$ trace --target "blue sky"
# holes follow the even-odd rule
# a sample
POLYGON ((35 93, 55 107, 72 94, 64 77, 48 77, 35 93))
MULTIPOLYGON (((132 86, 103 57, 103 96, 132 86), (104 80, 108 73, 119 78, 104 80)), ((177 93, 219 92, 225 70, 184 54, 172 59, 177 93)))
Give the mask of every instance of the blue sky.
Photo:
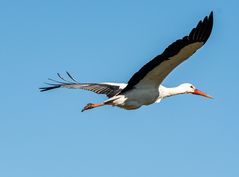
POLYGON ((239 34, 239 22, 238 1, 234 0, 224 1, 191 1, 187 0, 175 1, 148 1, 144 0, 100 1, 2 1, 0 5, 0 39, 1 108, 0 115, 0 176, 9 177, 76 177, 80 176, 89 177, 161 177, 239 177, 239 147, 238 78, 238 69, 239 61, 237 57, 239 34), (61 89, 41 94, 38 89, 49 77, 56 78, 56 72, 62 73, 68 71, 79 80, 83 82, 102 82, 106 81, 127 82, 131 75, 135 72, 145 63, 161 52, 171 43, 189 33, 192 28, 205 16, 209 14, 212 9, 214 13, 214 28, 211 36, 206 45, 201 49, 189 60, 181 65, 164 81, 164 85, 171 87, 184 82, 189 82, 216 98, 212 100, 192 95, 182 95, 170 98, 158 104, 145 107, 135 111, 128 111, 107 106, 81 113, 82 106, 90 102, 99 102, 105 100, 104 96, 84 91, 61 89))

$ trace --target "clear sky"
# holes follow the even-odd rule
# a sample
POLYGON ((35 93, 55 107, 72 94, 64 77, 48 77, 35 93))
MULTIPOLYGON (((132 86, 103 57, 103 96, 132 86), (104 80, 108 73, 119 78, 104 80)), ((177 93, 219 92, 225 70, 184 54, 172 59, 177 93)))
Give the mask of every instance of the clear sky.
POLYGON ((215 1, 203 0, 198 1, 186 0, 174 1, 170 0, 164 1, 155 0, 85 1, 68 1, 24 0, 20 1, 2 0, 0 4, 0 61, 1 89, 0 96, 1 100, 0 117, 0 176, 7 177, 160 177, 239 177, 239 128, 238 92, 239 60, 238 56, 239 26, 239 1, 234 0, 222 1, 215 1), (164 86, 173 87, 185 82, 191 82, 198 88, 216 98, 212 100, 192 95, 182 95, 173 97, 156 104, 131 111, 106 106, 81 113, 81 108, 90 102, 96 103, 105 100, 104 96, 80 90, 60 89, 40 94, 38 88, 44 85, 48 78, 56 78, 56 72, 63 73, 68 71, 79 80, 83 82, 127 82, 131 75, 150 59, 159 54, 170 44, 176 40, 188 34, 193 27, 209 13, 214 10, 214 26, 212 34, 205 46, 186 62, 179 66, 164 82, 164 86))

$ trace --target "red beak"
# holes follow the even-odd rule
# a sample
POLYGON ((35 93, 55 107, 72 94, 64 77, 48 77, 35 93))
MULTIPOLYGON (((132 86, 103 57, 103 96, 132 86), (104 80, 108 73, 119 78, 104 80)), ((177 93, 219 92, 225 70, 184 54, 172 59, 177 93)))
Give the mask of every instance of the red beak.
POLYGON ((199 95, 212 99, 213 99, 213 97, 208 95, 205 93, 197 89, 196 88, 192 94, 199 95))

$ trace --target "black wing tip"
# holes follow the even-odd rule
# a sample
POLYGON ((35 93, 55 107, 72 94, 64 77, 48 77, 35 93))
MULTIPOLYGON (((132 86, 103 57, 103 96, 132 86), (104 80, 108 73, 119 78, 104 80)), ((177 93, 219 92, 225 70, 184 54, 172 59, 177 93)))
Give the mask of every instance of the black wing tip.
POLYGON ((209 38, 212 31, 213 25, 213 11, 211 11, 209 15, 204 18, 204 19, 199 21, 196 27, 192 29, 188 37, 190 43, 191 42, 203 42, 201 43, 205 44, 209 38))
POLYGON ((208 18, 209 18, 209 20, 213 26, 213 20, 214 22, 213 17, 214 12, 212 10, 211 12, 208 18))
POLYGON ((57 76, 63 81, 60 81, 49 78, 47 79, 53 82, 56 82, 52 84, 47 83, 45 83, 52 86, 44 87, 39 88, 40 92, 43 92, 58 88, 63 87, 65 86, 63 85, 75 84, 80 83, 72 77, 68 71, 66 71, 67 76, 71 79, 69 80, 67 80, 58 73, 57 72, 57 76))
POLYGON ((43 92, 48 91, 54 89, 59 88, 62 86, 60 85, 54 85, 56 86, 42 87, 39 88, 40 92, 43 92))
POLYGON ((213 24, 213 16, 214 12, 212 10, 209 15, 209 16, 206 17, 209 23, 213 24))
POLYGON ((213 13, 215 12, 211 11, 209 17, 209 18, 213 18, 213 13))
POLYGON ((204 18, 203 22, 206 21, 210 22, 208 23, 213 23, 213 16, 214 12, 212 10, 209 15, 204 18))
POLYGON ((207 18, 206 16, 206 20, 202 21, 205 23, 205 28, 207 28, 206 32, 204 33, 203 40, 204 45, 205 44, 209 38, 211 34, 213 27, 213 12, 212 10, 207 18))

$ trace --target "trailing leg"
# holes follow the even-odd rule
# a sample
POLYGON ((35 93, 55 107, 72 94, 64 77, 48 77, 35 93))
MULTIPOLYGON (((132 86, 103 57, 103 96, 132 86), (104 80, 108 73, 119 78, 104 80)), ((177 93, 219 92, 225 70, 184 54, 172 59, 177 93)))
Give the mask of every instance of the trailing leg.
POLYGON ((86 105, 81 111, 82 112, 86 110, 96 108, 94 107, 99 107, 105 105, 105 103, 100 103, 96 104, 90 103, 86 105))

